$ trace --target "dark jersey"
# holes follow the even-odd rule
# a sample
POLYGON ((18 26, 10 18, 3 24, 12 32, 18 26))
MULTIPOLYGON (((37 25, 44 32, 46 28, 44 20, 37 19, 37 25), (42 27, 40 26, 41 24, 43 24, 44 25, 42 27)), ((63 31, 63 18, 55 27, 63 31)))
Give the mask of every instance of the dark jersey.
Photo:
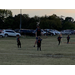
POLYGON ((17 38, 17 42, 19 46, 21 43, 20 44, 20 40, 21 39, 17 38))
POLYGON ((40 29, 36 29, 37 35, 37 36, 41 36, 41 29, 39 28, 40 29))
POLYGON ((69 40, 70 38, 68 35, 67 39, 69 40))
POLYGON ((37 46, 40 47, 41 45, 41 43, 42 39, 38 39, 40 40, 37 40, 37 46))
POLYGON ((58 39, 59 42, 61 39, 61 37, 56 38, 58 39))
POLYGON ((17 42, 21 39, 17 38, 17 42))

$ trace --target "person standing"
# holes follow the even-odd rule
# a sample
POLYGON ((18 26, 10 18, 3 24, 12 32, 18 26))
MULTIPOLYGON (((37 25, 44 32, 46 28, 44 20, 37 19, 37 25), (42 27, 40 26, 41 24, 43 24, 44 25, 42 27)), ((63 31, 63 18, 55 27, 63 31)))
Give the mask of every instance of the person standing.
POLYGON ((41 42, 43 40, 39 37, 38 36, 37 45, 37 50, 39 50, 39 47, 41 52, 41 42))
POLYGON ((41 36, 41 30, 39 25, 37 25, 36 32, 35 31, 36 38, 34 46, 34 48, 36 44, 39 36, 41 36))
POLYGON ((61 39, 62 38, 59 34, 58 38, 57 38, 59 43, 57 44, 60 45, 61 39))
POLYGON ((20 47, 21 49, 21 44, 20 39, 18 34, 17 39, 17 43, 18 49, 20 47))
POLYGON ((67 39, 67 45, 69 43, 70 37, 68 34, 67 39))

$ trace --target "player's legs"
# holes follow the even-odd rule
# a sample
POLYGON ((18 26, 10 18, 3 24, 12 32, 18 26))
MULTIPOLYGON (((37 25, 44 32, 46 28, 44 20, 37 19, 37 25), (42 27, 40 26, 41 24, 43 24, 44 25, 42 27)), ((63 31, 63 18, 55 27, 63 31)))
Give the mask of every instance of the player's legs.
POLYGON ((37 42, 37 40, 35 40, 34 46, 34 48, 37 42))
POLYGON ((69 39, 67 39, 67 45, 69 43, 69 39))
POLYGON ((20 49, 21 47, 21 42, 20 44, 20 49))
POLYGON ((17 46, 19 49, 19 45, 17 41, 17 46))
POLYGON ((37 42, 38 38, 37 36, 34 44, 34 48, 37 42))
POLYGON ((40 50, 41 52, 41 48, 40 46, 40 50))
POLYGON ((60 44, 60 39, 58 44, 59 46, 60 44))

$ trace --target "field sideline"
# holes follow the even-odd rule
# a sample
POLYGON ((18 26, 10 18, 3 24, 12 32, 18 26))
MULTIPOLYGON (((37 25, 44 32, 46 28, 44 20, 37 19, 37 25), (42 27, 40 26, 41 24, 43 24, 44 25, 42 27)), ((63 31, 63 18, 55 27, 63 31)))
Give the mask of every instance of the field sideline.
POLYGON ((48 36, 47 39, 44 35, 42 42, 42 51, 37 51, 37 48, 35 47, 33 47, 35 41, 35 37, 23 36, 20 38, 22 44, 22 48, 17 48, 17 45, 16 38, 14 37, 0 38, 0 65, 75 65, 75 35, 71 35, 70 44, 67 44, 66 41, 67 41, 66 38, 68 36, 64 35, 63 36, 61 44, 62 45, 58 45, 57 36, 48 36))

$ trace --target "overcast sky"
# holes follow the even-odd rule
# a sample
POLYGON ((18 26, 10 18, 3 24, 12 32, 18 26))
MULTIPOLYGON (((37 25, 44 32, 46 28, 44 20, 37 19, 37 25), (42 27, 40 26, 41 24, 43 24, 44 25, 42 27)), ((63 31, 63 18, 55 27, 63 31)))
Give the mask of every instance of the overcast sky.
MULTIPOLYGON (((54 14, 56 14, 58 16, 70 17, 74 18, 75 21, 75 9, 22 9, 22 14, 29 14, 29 17, 32 17, 36 15, 37 16, 43 16, 47 15, 48 16, 54 14)), ((19 14, 20 13, 20 9, 9 9, 12 11, 13 15, 13 16, 19 14)))

